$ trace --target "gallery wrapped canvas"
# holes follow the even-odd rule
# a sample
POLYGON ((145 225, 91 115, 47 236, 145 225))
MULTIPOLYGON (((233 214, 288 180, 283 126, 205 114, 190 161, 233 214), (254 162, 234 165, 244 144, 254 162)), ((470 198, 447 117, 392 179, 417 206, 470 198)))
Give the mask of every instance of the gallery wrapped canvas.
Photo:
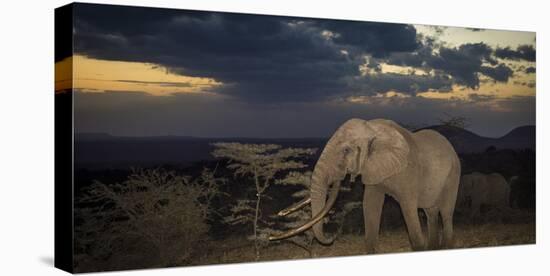
POLYGON ((71 272, 85 272, 298 259, 338 256, 528 244, 535 244, 535 131, 536 59, 535 33, 487 29, 355 21, 76 3, 55 10, 55 267, 71 272))

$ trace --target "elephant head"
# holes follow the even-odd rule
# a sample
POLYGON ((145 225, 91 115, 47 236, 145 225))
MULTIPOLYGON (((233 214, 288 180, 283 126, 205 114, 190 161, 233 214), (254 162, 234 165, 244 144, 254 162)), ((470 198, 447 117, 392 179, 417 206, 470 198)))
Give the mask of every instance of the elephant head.
POLYGON ((278 214, 284 215, 297 209, 310 202, 312 209, 312 218, 302 226, 277 236, 272 236, 269 240, 276 240, 289 237, 304 231, 311 227, 317 240, 324 244, 331 244, 334 238, 328 238, 324 235, 322 218, 329 212, 337 197, 341 181, 349 174, 352 182, 359 174, 364 185, 375 185, 400 172, 408 165, 408 158, 410 149, 406 131, 391 121, 385 120, 376 120, 366 121, 358 119, 351 119, 342 125, 329 140, 323 150, 312 174, 311 183, 310 198, 302 201, 295 206, 282 211, 278 214))

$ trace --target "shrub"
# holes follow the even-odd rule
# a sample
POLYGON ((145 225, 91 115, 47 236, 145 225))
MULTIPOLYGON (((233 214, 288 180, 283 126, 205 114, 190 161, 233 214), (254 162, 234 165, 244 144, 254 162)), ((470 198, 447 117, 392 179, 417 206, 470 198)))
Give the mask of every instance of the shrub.
POLYGON ((127 180, 121 183, 105 184, 98 181, 86 189, 78 201, 77 216, 80 220, 76 228, 76 251, 85 258, 81 259, 82 269, 86 270, 86 260, 92 260, 93 269, 113 269, 142 266, 167 266, 188 262, 200 242, 206 238, 209 227, 207 223, 210 212, 210 201, 219 193, 218 183, 222 179, 217 179, 210 170, 205 169, 199 177, 192 181, 187 177, 160 169, 134 170, 127 180))

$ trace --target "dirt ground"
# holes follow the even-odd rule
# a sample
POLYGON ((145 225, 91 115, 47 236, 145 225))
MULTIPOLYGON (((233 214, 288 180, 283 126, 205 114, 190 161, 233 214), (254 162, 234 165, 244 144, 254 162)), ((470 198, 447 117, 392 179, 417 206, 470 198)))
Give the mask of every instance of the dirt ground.
MULTIPOLYGON (((266 242, 260 253, 260 259, 256 259, 254 242, 245 238, 248 233, 243 233, 224 239, 203 241, 193 249, 194 253, 184 261, 167 265, 159 262, 159 256, 150 253, 141 249, 133 252, 139 252, 136 256, 125 254, 115 254, 110 258, 102 260, 91 258, 87 255, 77 256, 77 271, 81 272, 147 268, 171 266, 191 266, 278 260, 286 260, 327 257, 365 255, 365 247, 364 236, 356 230, 354 234, 340 234, 332 245, 325 246, 313 241, 310 247, 301 247, 287 240, 276 242, 266 242)), ((454 220, 454 249, 515 245, 534 244, 536 240, 535 212, 509 209, 504 212, 489 212, 473 218, 459 214, 454 220)), ((405 252, 411 251, 408 235, 404 224, 391 226, 387 225, 380 230, 378 254, 405 252)))
MULTIPOLYGON (((536 243, 535 222, 527 223, 488 223, 473 225, 461 225, 455 226, 454 235, 455 248, 471 248, 509 245, 532 244, 536 243)), ((347 234, 338 237, 332 245, 324 246, 314 242, 311 248, 311 254, 306 250, 289 242, 282 242, 270 245, 262 249, 260 261, 297 259, 323 257, 360 255, 364 254, 364 236, 347 234)), ((195 260, 192 265, 250 262, 255 261, 254 246, 250 241, 236 238, 216 242, 218 249, 195 260)), ((406 252, 411 251, 406 230, 402 229, 381 231, 379 243, 379 254, 387 253, 406 252)))

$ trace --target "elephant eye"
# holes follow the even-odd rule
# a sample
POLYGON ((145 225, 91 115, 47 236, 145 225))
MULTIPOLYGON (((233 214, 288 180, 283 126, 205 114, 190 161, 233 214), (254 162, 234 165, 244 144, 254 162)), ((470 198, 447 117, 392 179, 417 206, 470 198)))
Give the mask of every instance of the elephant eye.
POLYGON ((343 154, 347 154, 346 155, 350 153, 351 151, 351 149, 349 148, 344 148, 343 152, 345 153, 343 154))

